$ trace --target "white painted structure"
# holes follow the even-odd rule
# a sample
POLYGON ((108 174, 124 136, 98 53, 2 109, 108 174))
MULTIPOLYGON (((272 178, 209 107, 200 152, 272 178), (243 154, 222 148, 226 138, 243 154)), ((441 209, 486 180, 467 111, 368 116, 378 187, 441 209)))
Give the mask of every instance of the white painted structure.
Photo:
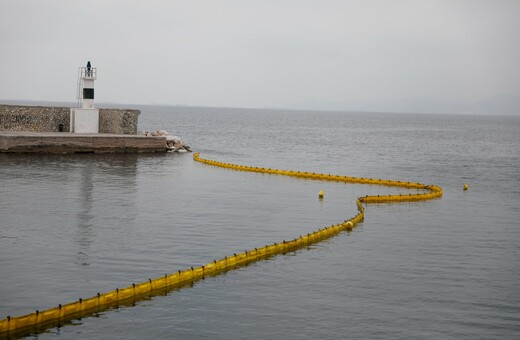
POLYGON ((78 133, 99 133, 99 109, 94 108, 94 82, 97 78, 97 69, 90 67, 90 61, 87 67, 78 67, 78 87, 77 92, 78 106, 81 105, 81 107, 75 108, 71 108, 70 119, 70 131, 78 133))

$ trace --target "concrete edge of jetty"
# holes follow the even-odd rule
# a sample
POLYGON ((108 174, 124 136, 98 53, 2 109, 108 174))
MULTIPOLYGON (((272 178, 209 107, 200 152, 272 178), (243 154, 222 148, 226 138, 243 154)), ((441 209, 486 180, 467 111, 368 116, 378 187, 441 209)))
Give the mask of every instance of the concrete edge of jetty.
POLYGON ((0 131, 0 153, 59 153, 63 154, 70 153, 163 153, 168 151, 167 140, 166 136, 158 136, 154 137, 140 135, 93 133, 48 132, 14 131, 0 131))

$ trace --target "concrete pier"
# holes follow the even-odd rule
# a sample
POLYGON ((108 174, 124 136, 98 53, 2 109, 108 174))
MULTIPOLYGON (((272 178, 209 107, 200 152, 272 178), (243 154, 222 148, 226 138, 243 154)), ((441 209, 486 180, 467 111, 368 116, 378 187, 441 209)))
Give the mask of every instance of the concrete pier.
POLYGON ((152 137, 139 135, 94 133, 90 134, 82 133, 56 132, 3 131, 0 131, 0 152, 7 153, 107 153, 116 152, 120 153, 129 152, 167 152, 167 141, 165 136, 152 137))

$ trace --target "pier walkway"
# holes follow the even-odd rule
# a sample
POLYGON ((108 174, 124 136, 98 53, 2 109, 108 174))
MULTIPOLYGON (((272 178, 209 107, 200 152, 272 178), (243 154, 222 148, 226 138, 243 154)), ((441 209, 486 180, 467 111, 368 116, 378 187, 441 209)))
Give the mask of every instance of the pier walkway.
POLYGON ((116 152, 120 153, 129 152, 135 153, 140 152, 168 152, 167 141, 166 137, 162 136, 153 137, 140 135, 116 134, 94 133, 47 132, 11 131, 0 131, 0 152, 7 153, 107 153, 116 152))

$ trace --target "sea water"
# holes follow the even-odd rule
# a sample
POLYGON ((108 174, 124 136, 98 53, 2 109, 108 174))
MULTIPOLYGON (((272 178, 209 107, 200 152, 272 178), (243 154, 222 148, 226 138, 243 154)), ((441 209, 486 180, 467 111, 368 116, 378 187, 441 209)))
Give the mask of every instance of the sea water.
MULTIPOLYGON (((142 106, 140 130, 163 129, 184 139, 201 157, 245 165, 436 184, 444 188, 443 198, 426 202, 368 205, 364 222, 353 230, 302 250, 261 261, 130 306, 113 309, 33 337, 40 339, 145 338, 214 339, 520 339, 520 117, 496 116, 360 113, 142 106)), ((194 162, 190 153, 170 153, 158 155, 132 154, 22 155, 0 154, 0 318, 21 315, 63 304, 209 262, 234 253, 296 237, 356 215, 355 197, 408 191, 394 188, 315 181, 222 169, 194 162), (326 194, 323 200, 317 200, 320 189, 326 194)))

